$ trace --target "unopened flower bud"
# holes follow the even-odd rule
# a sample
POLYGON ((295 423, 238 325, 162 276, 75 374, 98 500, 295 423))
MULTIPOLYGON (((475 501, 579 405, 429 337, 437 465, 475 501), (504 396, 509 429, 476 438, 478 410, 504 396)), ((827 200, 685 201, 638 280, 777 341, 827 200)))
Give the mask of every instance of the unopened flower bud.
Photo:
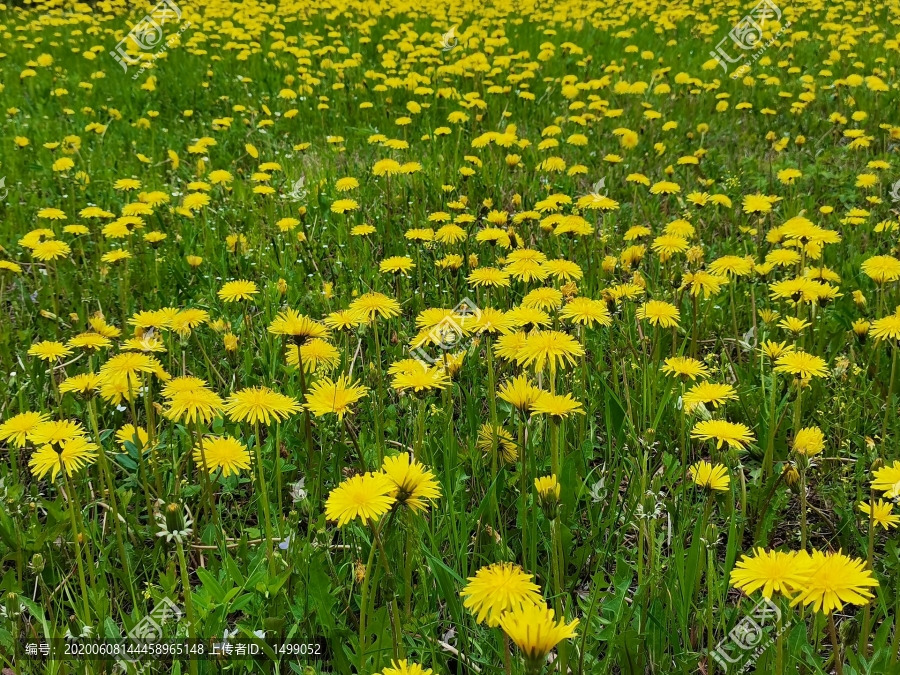
POLYGON ((561 488, 555 475, 540 477, 535 479, 535 487, 538 494, 538 501, 548 520, 555 520, 558 514, 559 499, 561 488))
POLYGON ((800 477, 797 469, 793 464, 785 463, 783 470, 783 477, 785 482, 789 487, 794 488, 799 482, 800 477))

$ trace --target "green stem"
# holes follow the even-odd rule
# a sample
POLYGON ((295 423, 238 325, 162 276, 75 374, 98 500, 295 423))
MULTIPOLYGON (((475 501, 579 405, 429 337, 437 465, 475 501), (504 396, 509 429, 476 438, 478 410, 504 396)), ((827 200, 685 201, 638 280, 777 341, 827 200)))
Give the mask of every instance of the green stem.
MULTIPOLYGON (((874 489, 870 488, 870 493, 868 527, 867 558, 867 568, 874 573, 874 568, 873 564, 874 556, 874 544, 875 532, 874 511, 875 493, 874 489)), ((868 658, 869 634, 869 630, 871 623, 871 604, 867 603, 864 609, 862 628, 860 635, 859 650, 864 657, 868 658)))
POLYGON ((204 347, 202 342, 197 335, 195 331, 193 334, 196 343, 200 349, 206 363, 208 371, 207 374, 209 379, 211 380, 210 373, 214 373, 216 376, 221 386, 226 387, 226 381, 212 363, 204 347))
POLYGON ((836 675, 843 675, 843 656, 837 638, 835 625, 833 615, 833 613, 828 613, 828 624, 829 632, 832 643, 836 675))
MULTIPOLYGON (((149 489, 146 463, 144 459, 144 446, 139 444, 136 445, 139 463, 139 471, 145 498, 148 522, 151 518, 152 510, 152 502, 149 489)), ((139 426, 139 422, 136 413, 133 390, 130 378, 128 381, 128 394, 132 423, 135 428, 136 433, 139 426)))
POLYGON ((404 609, 406 618, 409 619, 411 615, 412 581, 413 545, 414 541, 413 536, 415 525, 414 518, 410 517, 410 521, 406 529, 406 547, 404 565, 404 609))
POLYGON ((897 663, 900 658, 900 586, 895 590, 896 600, 895 598, 894 619, 894 633, 891 648, 891 664, 892 666, 897 663))
MULTIPOLYGON (((563 575, 562 546, 559 516, 551 522, 551 544, 554 606, 556 618, 561 621, 565 620, 563 597, 563 588, 564 584, 563 575)), ((560 673, 564 675, 568 672, 567 667, 567 655, 566 642, 562 641, 558 646, 560 666, 560 673)))
MULTIPOLYGON (((707 495, 706 503, 704 509, 699 531, 704 539, 708 538, 707 527, 711 514, 713 499, 711 495, 707 495)), ((701 574, 698 574, 694 590, 693 603, 696 604, 701 585, 701 574)))
MULTIPOLYGON (((196 627, 189 575, 184 553, 183 545, 180 536, 176 540, 177 551, 179 560, 181 578, 188 623, 188 635, 191 640, 196 640, 196 627)), ((197 659, 189 659, 189 666, 192 675, 197 675, 197 659)))
POLYGON ((559 450, 559 421, 551 414, 550 419, 551 427, 550 425, 551 457, 551 473, 556 476, 559 481, 561 477, 559 450))
POLYGON ((280 466, 280 423, 276 423, 275 433, 274 454, 274 467, 276 478, 277 499, 278 507, 278 515, 276 522, 278 536, 280 536, 282 520, 284 519, 282 474, 280 466))
MULTIPOLYGON (((389 613, 391 617, 391 632, 393 656, 395 660, 399 658, 398 639, 400 631, 396 614, 396 594, 392 593, 393 597, 389 605, 389 613)), ((373 528, 374 539, 381 557, 382 564, 388 576, 392 575, 390 564, 380 536, 380 531, 373 528)), ((388 586, 393 589, 394 585, 392 583, 388 586)))
POLYGON ((425 401, 424 397, 418 397, 417 402, 417 415, 416 434, 414 444, 414 458, 418 461, 423 461, 424 428, 425 426, 425 401))
MULTIPOLYGON (((522 560, 524 565, 528 546, 528 533, 529 521, 527 509, 528 477, 527 478, 524 436, 524 423, 523 416, 520 415, 518 421, 518 442, 520 466, 520 518, 522 538, 522 560)), ((535 572, 532 569, 528 571, 535 572)))
POLYGON ((262 459, 261 442, 261 438, 258 421, 254 425, 255 434, 256 438, 255 449, 257 468, 257 474, 259 485, 259 498, 262 503, 264 518, 267 546, 268 566, 270 578, 275 575, 274 545, 272 532, 269 502, 262 459))
MULTIPOLYGON (((736 306, 734 296, 734 282, 728 284, 729 288, 733 330, 736 342, 740 340, 740 336, 736 316, 736 306)), ((740 349, 739 348, 734 352, 740 357, 740 349)))
MULTIPOLYGON (((713 615, 714 573, 714 552, 711 546, 707 552, 707 614, 706 619, 707 627, 707 653, 712 654, 714 649, 713 615)), ((709 668, 708 675, 714 675, 715 669, 715 660, 710 660, 708 664, 709 668)))
MULTIPOLYGON (((308 458, 307 472, 312 472, 314 465, 314 454, 312 434, 312 429, 309 409, 304 406, 304 434, 306 439, 308 458)), ((306 391, 306 387, 305 368, 303 362, 299 344, 297 344, 298 362, 301 390, 301 400, 305 401, 306 391)), ((316 490, 314 503, 318 503, 319 498, 321 494, 321 488, 322 476, 316 475, 316 490)))
POLYGON ((768 426, 767 442, 763 466, 763 471, 762 478, 765 479, 772 473, 774 462, 774 442, 777 431, 776 408, 777 375, 773 370, 772 375, 770 398, 770 412, 768 426))
POLYGON ((897 344, 895 341, 892 346, 891 371, 888 393, 886 403, 886 407, 882 426, 880 450, 879 450, 882 460, 884 456, 884 449, 886 442, 889 418, 893 405, 892 401, 894 389, 897 363, 897 355, 898 349, 897 344))
MULTIPOLYGON (((197 446, 200 451, 201 462, 200 471, 204 494, 204 506, 209 511, 209 515, 215 517, 213 512, 215 512, 209 475, 210 473, 206 459, 202 433, 199 427, 199 422, 196 422, 193 428, 196 438, 197 446)), ((199 517, 198 519, 198 530, 199 528, 199 517)), ((189 451, 189 455, 193 454, 189 451)))
POLYGON ((497 494, 497 487, 498 459, 497 455, 498 447, 498 423, 496 403, 495 377, 490 336, 488 335, 486 341, 487 366, 488 374, 488 393, 491 422, 491 461, 492 477, 491 498, 490 502, 495 524, 499 524, 500 516, 497 494))
POLYGON ((807 547, 807 534, 808 530, 807 515, 807 463, 804 457, 800 464, 800 488, 801 510, 801 548, 805 551, 807 547))
POLYGON ((508 636, 504 631, 502 634, 503 639, 503 643, 504 671, 505 675, 511 675, 512 671, 511 664, 510 641, 508 636))
POLYGON ((377 319, 373 319, 372 323, 374 335, 376 358, 375 366, 378 397, 377 409, 375 416, 375 433, 380 467, 383 463, 385 450, 382 423, 382 417, 383 411, 381 410, 382 402, 386 400, 383 391, 382 362, 382 356, 377 323, 377 319))
POLYGON ((783 622, 783 618, 781 614, 779 614, 776 626, 776 654, 775 675, 783 675, 783 635, 784 631, 783 622))
POLYGON ((100 438, 94 399, 88 401, 89 415, 95 440, 98 446, 98 455, 101 472, 107 491, 107 497, 113 518, 114 528, 120 559, 120 563, 123 568, 134 608, 139 606, 130 570, 130 563, 125 548, 114 483, 105 452, 100 438))
MULTIPOLYGON (((537 569, 538 527, 538 509, 535 507, 536 503, 536 493, 532 482, 527 487, 532 494, 531 517, 531 529, 529 537, 530 553, 530 561, 529 570, 536 573, 537 569)), ((533 481, 537 474, 535 451, 527 452, 527 423, 524 412, 522 414, 523 423, 526 427, 523 436, 523 449, 527 454, 529 478, 533 481)))
POLYGON ((148 436, 148 445, 150 449, 150 455, 154 470, 155 484, 157 495, 159 496, 163 495, 162 474, 158 451, 155 441, 155 430, 152 401, 152 376, 148 374, 141 376, 146 389, 144 396, 146 424, 148 436))
POLYGON ((61 466, 61 471, 63 475, 68 493, 70 523, 76 552, 77 567, 82 597, 84 615, 82 619, 85 626, 90 625, 91 621, 90 598, 87 589, 83 557, 80 539, 81 534, 78 527, 75 516, 76 501, 77 501, 75 492, 65 466, 61 466))
POLYGON ((363 674, 367 672, 365 666, 365 657, 367 637, 366 628, 369 586, 369 582, 375 554, 377 547, 373 539, 369 555, 365 568, 361 588, 360 616, 359 627, 359 664, 358 673, 363 674))
POLYGON ((801 382, 798 378, 796 381, 797 391, 794 403, 793 420, 793 433, 795 438, 800 429, 802 410, 802 393, 803 391, 801 382))
POLYGON ((697 353, 698 329, 698 317, 697 296, 692 293, 692 318, 693 318, 691 330, 691 357, 696 359, 697 353))

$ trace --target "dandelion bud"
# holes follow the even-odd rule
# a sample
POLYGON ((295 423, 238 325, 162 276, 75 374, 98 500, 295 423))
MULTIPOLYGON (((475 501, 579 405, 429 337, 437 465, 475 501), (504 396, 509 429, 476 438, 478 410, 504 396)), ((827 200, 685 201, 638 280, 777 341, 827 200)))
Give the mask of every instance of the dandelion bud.
POLYGON ((783 470, 783 478, 785 483, 792 489, 798 485, 800 477, 797 469, 793 464, 785 463, 783 470))
POLYGON ((39 552, 33 555, 31 560, 30 567, 34 572, 36 574, 40 574, 43 570, 45 566, 45 561, 43 557, 39 552))
POLYGON ((159 529, 156 533, 159 538, 164 538, 168 541, 180 541, 191 534, 193 521, 187 516, 185 508, 180 504, 174 502, 165 505, 157 517, 157 525, 159 529))
POLYGON ((538 478, 535 479, 535 487, 538 494, 538 501, 540 506, 548 520, 555 520, 558 514, 559 498, 561 489, 556 476, 552 475, 538 478))
POLYGON ((855 645, 858 641, 860 633, 860 625, 858 621, 854 620, 841 621, 838 631, 840 640, 843 645, 855 645))
POLYGON ((870 468, 872 472, 882 469, 884 466, 884 460, 879 457, 875 459, 872 463, 870 468))
POLYGON ((277 283, 277 289, 280 295, 284 295, 288 290, 288 286, 286 280, 280 277, 277 283))
POLYGON ((181 510, 178 504, 174 503, 171 503, 166 506, 165 515, 167 525, 181 529, 181 525, 183 525, 183 520, 181 516, 181 510))
POLYGON ((17 593, 10 591, 5 596, 6 614, 10 617, 16 617, 21 613, 19 596, 17 593))

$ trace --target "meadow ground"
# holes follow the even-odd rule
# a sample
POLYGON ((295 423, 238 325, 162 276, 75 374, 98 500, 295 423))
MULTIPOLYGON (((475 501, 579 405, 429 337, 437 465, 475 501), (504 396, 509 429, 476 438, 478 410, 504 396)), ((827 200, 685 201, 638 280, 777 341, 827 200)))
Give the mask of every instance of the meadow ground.
POLYGON ((0 7, 0 482, 0 665, 5 673, 315 673, 417 675, 900 673, 900 457, 898 411, 900 167, 900 6, 896 0, 654 2, 634 0, 403 2, 398 0, 81 2, 28 0, 0 7))

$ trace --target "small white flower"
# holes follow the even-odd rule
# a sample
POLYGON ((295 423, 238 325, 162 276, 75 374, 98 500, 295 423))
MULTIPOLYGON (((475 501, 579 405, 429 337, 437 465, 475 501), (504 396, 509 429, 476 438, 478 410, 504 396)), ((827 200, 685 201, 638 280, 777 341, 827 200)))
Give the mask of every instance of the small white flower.
POLYGON ((296 482, 292 484, 290 492, 293 502, 296 503, 307 498, 308 494, 307 490, 305 488, 305 477, 302 477, 296 482))

